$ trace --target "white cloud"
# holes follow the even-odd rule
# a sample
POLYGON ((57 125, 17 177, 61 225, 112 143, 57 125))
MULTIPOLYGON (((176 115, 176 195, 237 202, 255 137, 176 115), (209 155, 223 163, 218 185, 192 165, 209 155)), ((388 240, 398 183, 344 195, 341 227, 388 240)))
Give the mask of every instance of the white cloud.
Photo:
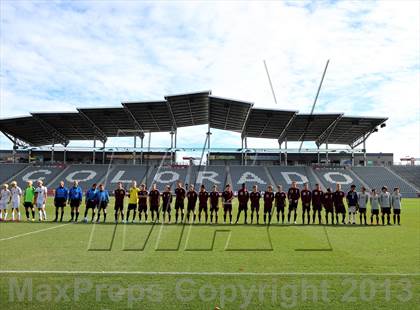
MULTIPOLYGON (((0 117, 8 117, 41 110, 72 110, 79 106, 118 105, 120 101, 133 100, 161 99, 166 94, 212 89, 214 94, 255 102, 256 107, 291 109, 309 113, 326 59, 332 59, 315 112, 343 112, 353 115, 376 115, 390 117, 387 127, 372 135, 368 142, 368 152, 395 152, 396 158, 410 154, 419 158, 419 103, 420 5, 418 1, 396 2, 391 1, 361 2, 215 2, 144 3, 140 2, 87 2, 44 4, 40 3, 1 1, 0 98, 0 117), (279 104, 274 105, 263 64, 263 59, 267 60, 279 104)), ((180 129, 178 144, 202 146, 206 129, 180 129)), ((213 146, 240 145, 239 137, 234 134, 217 132, 212 136, 213 146)), ((249 139, 249 147, 277 147, 277 141, 249 139)), ((168 145, 168 134, 158 134, 154 140, 157 145, 168 145)), ((1 135, 0 145, 9 147, 8 140, 1 135)))

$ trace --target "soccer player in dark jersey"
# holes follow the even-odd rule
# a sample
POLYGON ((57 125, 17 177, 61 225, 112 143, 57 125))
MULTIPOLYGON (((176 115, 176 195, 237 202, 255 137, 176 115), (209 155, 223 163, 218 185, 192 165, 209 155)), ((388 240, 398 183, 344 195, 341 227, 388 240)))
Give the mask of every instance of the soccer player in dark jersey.
POLYGON ((188 223, 190 221, 190 217, 191 211, 193 214, 193 223, 195 222, 196 216, 195 209, 198 196, 197 193, 194 188, 194 185, 190 184, 189 189, 186 195, 187 197, 187 214, 186 218, 188 223))
POLYGON ((145 184, 141 184, 140 187, 140 191, 138 191, 138 204, 139 220, 141 223, 142 213, 144 213, 145 219, 146 224, 148 219, 147 207, 148 191, 146 190, 146 186, 145 184))
POLYGON ((115 212, 115 223, 118 223, 118 217, 120 213, 122 222, 124 222, 124 199, 126 195, 126 192, 124 188, 123 187, 121 182, 118 182, 117 189, 116 188, 114 192, 115 202, 114 208, 115 212))
POLYGON ((78 222, 79 210, 80 205, 82 202, 83 193, 81 188, 78 184, 78 181, 74 180, 73 185, 69 190, 68 198, 68 202, 71 208, 71 217, 70 222, 72 222, 75 215, 75 222, 78 222))
POLYGON ((179 212, 180 210, 181 214, 181 222, 183 221, 184 217, 184 203, 186 194, 186 190, 183 187, 182 183, 180 182, 177 183, 177 187, 175 190, 176 199, 175 200, 175 212, 176 210, 175 217, 176 223, 178 222, 179 212))
POLYGON ((272 214, 272 207, 274 199, 274 194, 272 190, 272 186, 270 185, 268 185, 267 189, 264 194, 264 222, 266 225, 266 216, 268 212, 268 224, 272 223, 271 222, 272 214))
POLYGON ((217 185, 213 185, 213 188, 210 194, 209 193, 210 199, 210 223, 213 223, 213 213, 215 217, 215 221, 216 225, 218 222, 218 218, 219 202, 220 195, 217 189, 217 185))
POLYGON ((95 209, 97 208, 98 200, 98 190, 96 187, 96 183, 94 183, 90 189, 86 192, 85 197, 85 203, 86 207, 84 215, 84 222, 87 223, 88 221, 87 214, 88 216, 88 210, 92 208, 92 215, 91 222, 93 222, 95 215, 95 209))
POLYGON ((336 217, 336 224, 340 223, 339 222, 338 217, 339 219, 338 214, 342 214, 342 224, 345 224, 345 217, 346 211, 343 199, 347 196, 346 195, 341 189, 341 184, 337 183, 336 186, 336 190, 333 194, 333 199, 336 217))
POLYGON ((275 195, 275 202, 277 214, 277 221, 279 224, 280 220, 280 212, 281 214, 282 220, 282 224, 284 224, 284 217, 285 219, 284 210, 285 208, 287 195, 286 194, 283 190, 282 186, 280 185, 277 186, 277 191, 275 195))
POLYGON ((300 194, 301 195, 302 205, 302 224, 305 224, 305 212, 307 215, 307 221, 309 225, 310 223, 310 216, 311 196, 311 192, 308 188, 308 183, 305 183, 303 188, 300 194))
POLYGON ((54 204, 56 208, 55 213, 55 217, 54 222, 57 222, 58 218, 58 212, 60 208, 61 210, 60 222, 62 222, 64 211, 68 197, 68 190, 64 185, 64 181, 60 181, 60 183, 59 187, 55 190, 54 197, 54 204))
POLYGON ((223 201, 224 207, 224 223, 226 223, 226 219, 228 213, 229 214, 230 224, 232 224, 232 201, 234 197, 234 195, 230 184, 227 184, 225 188, 225 190, 222 194, 223 201))
POLYGON ((162 214, 163 220, 164 223, 165 221, 165 215, 167 212, 168 216, 168 223, 172 222, 171 221, 171 209, 172 197, 172 193, 170 187, 170 185, 166 185, 165 188, 164 192, 162 194, 162 208, 163 216, 162 214))
POLYGON ((151 218, 153 223, 155 220, 155 213, 156 215, 156 220, 159 221, 159 209, 160 197, 160 193, 157 187, 155 182, 152 186, 152 190, 149 193, 149 203, 151 214, 151 218))
POLYGON ((205 223, 207 223, 208 219, 208 204, 209 194, 206 190, 204 184, 202 184, 198 195, 199 204, 199 208, 198 221, 201 222, 201 215, 204 210, 205 218, 205 223))
POLYGON ((313 214, 312 221, 314 225, 315 223, 316 214, 318 214, 318 223, 320 224, 322 223, 321 218, 322 205, 323 193, 319 184, 315 184, 316 188, 312 191, 312 196, 311 194, 312 200, 312 204, 313 214))
POLYGON ((243 183, 237 194, 239 203, 238 210, 237 218, 235 224, 237 224, 239 220, 241 212, 244 211, 244 224, 247 224, 247 208, 249 197, 249 193, 247 190, 246 185, 247 184, 243 183))
POLYGON ((327 188, 327 191, 323 194, 322 199, 322 203, 324 206, 326 214, 325 212, 326 225, 327 223, 328 225, 328 214, 331 214, 331 221, 334 226, 334 213, 333 198, 333 194, 331 190, 331 188, 327 188))
POLYGON ((251 224, 253 223, 254 213, 255 211, 256 215, 256 220, 258 225, 259 223, 259 211, 261 194, 258 190, 258 186, 257 185, 253 185, 253 189, 251 193, 250 192, 251 210, 251 224))
POLYGON ((290 223, 290 221, 292 210, 294 213, 294 222, 296 225, 297 213, 297 209, 298 203, 300 196, 300 190, 297 188, 296 181, 293 181, 291 185, 291 188, 289 188, 288 193, 289 206, 288 217, 288 223, 290 223))

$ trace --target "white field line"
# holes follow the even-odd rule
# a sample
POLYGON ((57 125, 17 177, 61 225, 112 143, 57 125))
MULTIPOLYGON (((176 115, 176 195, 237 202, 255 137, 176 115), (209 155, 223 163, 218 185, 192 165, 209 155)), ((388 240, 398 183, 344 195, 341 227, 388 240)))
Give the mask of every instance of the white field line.
POLYGON ((171 276, 176 275, 184 275, 219 276, 326 276, 324 275, 331 276, 396 276, 415 277, 420 276, 420 273, 373 273, 329 272, 252 272, 188 272, 164 271, 160 272, 148 271, 78 271, 58 270, 54 271, 50 270, 45 271, 35 270, 0 270, 0 274, 53 274, 98 275, 167 275, 171 276))
POLYGON ((51 227, 34 231, 29 232, 5 238, 0 239, 0 241, 4 241, 13 239, 26 236, 28 235, 35 234, 41 232, 50 230, 66 226, 70 224, 71 223, 66 223, 68 224, 64 224, 51 227))

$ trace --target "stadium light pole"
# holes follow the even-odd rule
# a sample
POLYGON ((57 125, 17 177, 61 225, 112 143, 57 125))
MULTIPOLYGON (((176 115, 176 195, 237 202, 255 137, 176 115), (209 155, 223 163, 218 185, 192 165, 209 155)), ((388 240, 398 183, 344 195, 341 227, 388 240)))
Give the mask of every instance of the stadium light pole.
POLYGON ((102 160, 102 164, 105 164, 105 147, 106 143, 107 142, 103 141, 103 145, 102 160))
POLYGON ((285 144, 285 154, 284 152, 285 158, 285 166, 289 165, 288 164, 287 149, 287 135, 284 140, 285 144))
POLYGON ((136 135, 134 135, 133 146, 133 165, 137 164, 136 163, 136 149, 137 139, 136 135))
POLYGON ((12 162, 15 163, 16 161, 16 153, 17 143, 17 139, 18 138, 14 137, 13 145, 12 158, 12 162))
POLYGON ((317 163, 320 164, 320 154, 319 145, 317 145, 317 163))
POLYGON ((279 163, 281 166, 282 160, 282 151, 281 147, 282 143, 281 144, 280 140, 278 140, 279 148, 279 163))
POLYGON ((142 166, 143 162, 143 146, 144 138, 144 134, 143 132, 140 136, 140 141, 141 145, 140 143, 141 149, 140 163, 142 166))
POLYGON ((247 166, 247 136, 245 136, 244 139, 244 143, 245 149, 244 158, 245 166, 247 166))
POLYGON ((96 156, 95 152, 96 146, 96 137, 94 137, 93 144, 93 153, 92 164, 95 164, 96 160, 96 156))
POLYGON ((173 155, 174 139, 174 131, 172 130, 170 131, 171 139, 171 149, 170 154, 171 158, 170 160, 172 166, 173 163, 173 155))
POLYGON ((51 162, 53 165, 54 161, 54 142, 52 143, 51 154, 51 162))
POLYGON ((328 165, 329 164, 328 151, 328 141, 327 139, 325 144, 326 146, 326 164, 328 165))
POLYGON ((364 136, 363 145, 363 150, 364 164, 365 168, 367 165, 367 159, 366 144, 366 139, 364 136))

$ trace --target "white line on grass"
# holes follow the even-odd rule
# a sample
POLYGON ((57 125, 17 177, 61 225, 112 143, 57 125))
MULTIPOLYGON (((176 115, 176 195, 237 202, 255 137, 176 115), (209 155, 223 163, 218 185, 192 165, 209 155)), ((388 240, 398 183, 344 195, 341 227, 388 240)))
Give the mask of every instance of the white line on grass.
POLYGON ((29 232, 5 238, 0 239, 0 241, 4 241, 13 239, 29 235, 34 234, 45 231, 50 230, 57 228, 63 227, 70 224, 71 223, 66 223, 68 224, 64 224, 51 227, 39 230, 29 232))
POLYGON ((187 272, 165 271, 161 272, 157 271, 156 272, 152 271, 76 271, 60 270, 52 271, 50 270, 46 271, 32 270, 0 270, 0 274, 74 274, 109 275, 186 275, 217 276, 323 276, 327 275, 332 276, 420 276, 420 273, 368 273, 334 272, 260 272, 262 273, 254 272, 187 272))

